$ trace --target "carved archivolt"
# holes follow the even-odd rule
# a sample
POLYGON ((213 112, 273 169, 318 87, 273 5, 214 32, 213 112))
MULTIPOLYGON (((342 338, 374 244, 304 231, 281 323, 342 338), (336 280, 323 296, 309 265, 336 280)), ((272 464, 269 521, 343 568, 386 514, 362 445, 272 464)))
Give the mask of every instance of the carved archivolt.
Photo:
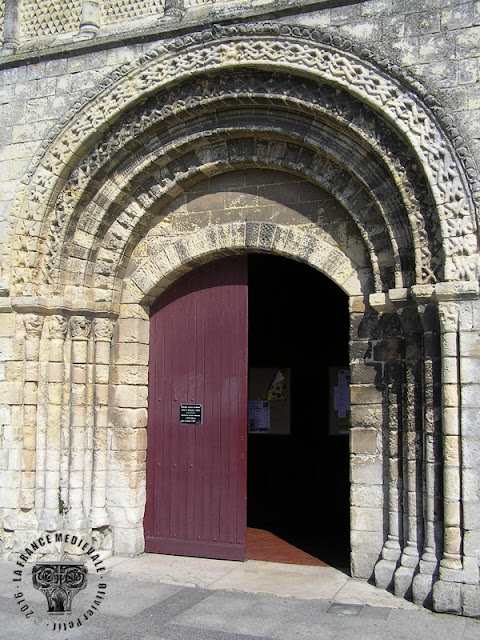
MULTIPOLYGON (((17 201, 17 214, 28 238, 31 211, 46 222, 64 183, 64 166, 75 167, 75 157, 85 156, 85 149, 91 149, 109 127, 151 95, 159 93, 173 83, 180 83, 185 79, 219 71, 225 73, 244 68, 273 71, 281 69, 342 90, 373 113, 377 112, 398 141, 403 139, 410 155, 411 168, 416 165, 425 182, 426 203, 418 193, 412 207, 407 207, 411 232, 418 239, 416 260, 427 265, 422 281, 431 281, 437 267, 428 263, 428 255, 435 254, 435 230, 430 229, 430 239, 422 238, 421 211, 433 210, 440 227, 445 266, 442 276, 446 279, 467 280, 479 277, 475 202, 480 198, 480 191, 475 165, 460 136, 454 134, 453 123, 435 99, 427 94, 421 85, 412 78, 402 76, 401 70, 387 61, 375 61, 372 54, 343 39, 308 28, 266 23, 219 27, 173 40, 156 47, 134 62, 123 65, 87 94, 84 101, 77 103, 65 119, 56 126, 34 160, 24 180, 27 184, 24 198, 17 201)), ((19 237, 15 264, 17 291, 29 290, 24 284, 34 280, 26 241, 19 237)), ((55 241, 63 234, 52 231, 55 227, 63 228, 72 212, 62 195, 56 216, 51 219, 47 255, 59 252, 55 241)), ((338 113, 338 105, 330 105, 330 118, 338 113)), ((385 135, 380 135, 379 152, 385 142, 385 135)), ((133 131, 137 126, 134 118, 129 120, 133 131)), ((364 126, 360 130, 367 136, 368 127, 364 126)), ((388 165, 388 153, 381 158, 388 165)), ((340 110, 338 118, 346 117, 340 110)))
MULTIPOLYGON (((372 263, 384 262, 389 243, 394 242, 395 269, 404 279, 398 286, 416 281, 432 282, 441 277, 442 254, 437 222, 424 178, 415 165, 415 158, 403 142, 370 110, 344 93, 327 86, 283 76, 251 73, 247 76, 231 74, 227 79, 213 78, 187 83, 152 100, 109 131, 76 168, 59 196, 46 241, 43 277, 45 281, 51 280, 60 245, 70 248, 75 245, 74 232, 79 229, 95 236, 116 217, 120 220, 115 202, 124 201, 124 193, 132 193, 136 205, 148 210, 185 178, 185 163, 189 166, 188 179, 209 160, 209 175, 214 172, 213 163, 231 165, 241 162, 279 166, 308 176, 346 205, 359 227, 370 252, 372 263), (414 264, 406 264, 408 252, 412 252, 412 238, 419 255, 416 266, 418 273, 408 275, 414 264), (245 130, 258 132, 258 138, 241 140, 233 151, 234 121, 237 135, 246 136, 245 130), (345 170, 351 177, 340 186, 337 179, 345 170), (171 131, 179 128, 179 121, 183 122, 181 133, 174 136, 171 131), (368 145, 373 151, 366 157, 364 145, 368 145), (375 235, 366 230, 375 224, 375 235), (381 204, 377 193, 382 185, 381 204), (154 186, 149 185, 149 174, 153 178, 154 186)), ((109 234, 110 248, 123 249, 117 232, 111 227, 109 234)), ((392 286, 394 266, 390 261, 390 274, 378 275, 384 286, 392 286)), ((133 223, 139 215, 128 214, 133 223)))
POLYGON ((151 256, 126 279, 126 285, 133 283, 134 287, 130 289, 130 302, 141 304, 151 303, 175 279, 191 268, 216 256, 239 253, 246 249, 274 253, 303 261, 326 275, 349 295, 353 296, 365 294, 369 286, 359 280, 359 265, 329 243, 303 231, 291 229, 282 225, 269 223, 239 222, 220 225, 195 232, 172 242, 151 256))

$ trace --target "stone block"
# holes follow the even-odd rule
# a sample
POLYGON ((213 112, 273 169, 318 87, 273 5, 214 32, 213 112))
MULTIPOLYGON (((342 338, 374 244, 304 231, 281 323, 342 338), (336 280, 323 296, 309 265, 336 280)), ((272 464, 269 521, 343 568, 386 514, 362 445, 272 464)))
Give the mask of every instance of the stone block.
MULTIPOLYGON (((19 362, 13 361, 7 361, 4 366, 5 366, 5 372, 4 379, 11 382, 23 380, 25 376, 25 371, 23 366, 19 362)), ((38 376, 37 372, 37 375, 36 380, 38 376)), ((38 370, 38 363, 37 368, 38 370)))
POLYGON ((138 506, 141 502, 139 495, 145 491, 145 485, 146 479, 145 474, 145 470, 116 470, 112 468, 108 470, 108 481, 109 485, 108 494, 108 500, 110 505, 133 506, 138 506))
POLYGON ((476 384, 463 384, 461 392, 462 406, 467 407, 480 408, 480 385, 476 384))
POLYGON ((111 424, 115 427, 124 427, 137 429, 146 427, 148 417, 146 408, 116 408, 111 410, 111 424))
POLYGON ((64 370, 65 366, 63 362, 49 362, 47 369, 47 373, 49 382, 54 382, 61 383, 64 379, 64 370))
POLYGON ((351 516, 351 530, 358 531, 383 532, 383 513, 382 509, 376 508, 356 507, 352 507, 350 512, 351 516))
POLYGON ((112 514, 112 523, 114 527, 129 528, 135 528, 143 525, 144 505, 136 507, 124 508, 117 506, 112 514))
POLYGON ((463 500, 470 502, 474 502, 480 499, 480 476, 479 472, 478 468, 468 468, 463 470, 462 475, 463 484, 462 485, 462 496, 463 500))
POLYGON ((12 482, 13 474, 10 472, 0 472, 1 477, 2 476, 0 483, 0 507, 8 509, 18 509, 20 506, 20 496, 19 489, 10 486, 13 484, 17 484, 12 482), (4 473, 8 474, 4 479, 3 477, 4 473))
POLYGON ((143 553, 145 548, 144 540, 143 523, 141 526, 124 528, 116 526, 113 531, 113 548, 115 555, 122 556, 133 557, 143 553))
POLYGON ((350 474, 350 479, 352 483, 357 483, 371 485, 381 485, 383 482, 383 470, 382 461, 376 457, 364 457, 356 455, 351 457, 350 474))
POLYGON ((113 353, 114 355, 114 363, 118 365, 140 365, 147 366, 149 359, 149 347, 145 344, 121 343, 119 344, 115 344, 113 353))
POLYGON ((108 405, 109 399, 109 385, 105 384, 97 384, 95 387, 95 400, 96 404, 103 405, 108 405))
MULTIPOLYGON (((459 388, 457 384, 442 384, 442 390, 443 402, 445 407, 458 407, 460 403, 460 395, 459 388)), ((476 404, 472 405, 476 407, 476 404)), ((471 405, 465 405, 468 406, 473 406, 471 405)))
MULTIPOLYGON (((25 449, 21 452, 21 468, 26 471, 35 471, 35 464, 36 454, 34 450, 25 450, 25 449)), ((17 468, 19 467, 14 467, 17 468)))
POLYGON ((433 603, 434 611, 441 613, 451 613, 460 614, 462 610, 462 602, 461 585, 457 583, 440 580, 433 585, 433 603))
POLYGON ((135 365, 118 365, 112 368, 112 384, 129 385, 146 385, 148 382, 148 367, 135 365))
POLYGON ((350 453, 369 454, 373 454, 377 452, 377 429, 352 428, 350 432, 350 453))
POLYGON ((466 556, 470 556, 476 559, 477 563, 480 559, 480 529, 473 531, 465 531, 463 539, 463 551, 466 556))
POLYGON ((480 522, 480 495, 478 500, 469 502, 470 501, 463 501, 462 505, 463 517, 463 525, 466 530, 476 530, 480 522))
POLYGON ((5 381, 0 383, 0 396, 5 403, 9 405, 21 405, 24 400, 24 390, 26 398, 25 403, 36 404, 36 384, 34 389, 30 386, 29 386, 27 392, 27 385, 28 385, 32 385, 34 383, 28 383, 23 386, 17 382, 11 382, 5 381))
POLYGON ((350 491, 350 500, 352 507, 371 507, 382 508, 384 499, 383 487, 380 485, 372 485, 352 484, 350 491))
POLYGON ((446 465, 460 467, 460 444, 459 437, 455 435, 449 435, 444 437, 444 458, 446 465))
MULTIPOLYGON (((462 408, 462 412, 461 416, 462 422, 462 434, 467 437, 480 438, 480 411, 476 408, 466 407, 462 408)), ((457 411, 453 416, 458 415, 457 411)))
POLYGON ((149 344, 149 320, 141 318, 120 318, 117 323, 115 339, 117 343, 133 343, 137 344, 139 343, 147 345, 149 344))
POLYGON ((478 438, 464 437, 462 439, 462 468, 469 469, 480 469, 480 434, 478 438))
POLYGON ((95 382, 98 384, 107 384, 109 383, 111 367, 107 364, 99 364, 95 363, 95 382))
POLYGON ((7 337, 11 337, 15 336, 16 330, 16 318, 15 314, 11 313, 2 313, 0 316, 0 338, 7 337))
POLYGON ((379 556, 375 553, 371 554, 351 551, 351 576, 355 578, 362 578, 366 580, 370 579, 373 576, 374 568, 379 556))
POLYGON ((476 26, 460 31, 456 38, 456 59, 470 58, 478 57, 478 44, 480 37, 480 26, 476 26))
POLYGON ((134 451, 127 450, 129 451, 121 450, 123 451, 113 451, 111 455, 111 469, 131 473, 129 472, 144 471, 146 467, 146 450, 134 451))
POLYGON ((133 450, 131 451, 146 449, 147 439, 145 429, 141 429, 115 428, 112 437, 112 451, 119 450, 133 450))
POLYGON ((352 405, 360 405, 381 404, 383 399, 382 392, 373 385, 350 385, 350 397, 352 405))
POLYGON ((147 408, 147 401, 148 389, 146 385, 112 385, 113 395, 113 405, 120 408, 147 408))
MULTIPOLYGON (((480 617, 480 585, 464 584, 462 587, 462 611, 463 615, 471 617, 480 617)), ((479 624, 476 626, 480 626, 480 622, 479 624)))
POLYGON ((72 366, 71 375, 71 379, 73 384, 86 384, 87 382, 88 365, 84 364, 76 364, 72 366))

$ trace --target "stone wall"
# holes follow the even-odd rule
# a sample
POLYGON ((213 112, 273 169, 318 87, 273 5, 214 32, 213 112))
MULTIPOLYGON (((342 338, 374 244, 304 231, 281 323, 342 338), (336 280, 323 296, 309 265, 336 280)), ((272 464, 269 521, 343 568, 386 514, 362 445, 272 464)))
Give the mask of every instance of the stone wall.
POLYGON ((142 551, 145 492, 149 305, 182 273, 220 255, 255 249, 301 260, 327 275, 350 296, 352 390, 351 477, 352 572, 440 611, 479 615, 479 389, 478 210, 480 3, 440 0, 394 2, 390 0, 339 1, 177 2, 102 2, 72 0, 61 15, 57 3, 0 3, 4 37, 0 60, 0 232, 2 239, 0 298, 0 491, 4 553, 19 552, 38 531, 62 528, 91 534, 104 550, 131 555, 142 551))

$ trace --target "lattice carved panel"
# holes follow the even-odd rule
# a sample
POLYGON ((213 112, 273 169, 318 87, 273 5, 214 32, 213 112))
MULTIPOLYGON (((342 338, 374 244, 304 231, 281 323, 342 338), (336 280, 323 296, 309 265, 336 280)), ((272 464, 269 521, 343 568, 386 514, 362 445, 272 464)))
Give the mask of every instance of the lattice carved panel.
POLYGON ((109 24, 121 22, 126 20, 143 18, 158 13, 163 12, 164 4, 164 0, 102 0, 101 5, 102 24, 109 24))
POLYGON ((61 3, 56 0, 47 0, 43 2, 39 2, 35 0, 23 0, 21 6, 21 38, 25 39, 46 36, 75 31, 79 29, 80 25, 82 6, 82 0, 63 0, 61 3))

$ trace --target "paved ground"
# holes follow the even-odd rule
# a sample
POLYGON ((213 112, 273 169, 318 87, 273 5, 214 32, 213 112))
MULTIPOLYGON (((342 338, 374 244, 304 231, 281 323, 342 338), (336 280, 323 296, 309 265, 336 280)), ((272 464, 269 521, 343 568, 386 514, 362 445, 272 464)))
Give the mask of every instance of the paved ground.
POLYGON ((97 640, 396 640, 426 639, 443 640, 480 640, 480 621, 432 613, 329 567, 300 566, 252 561, 242 563, 145 554, 135 559, 115 558, 105 561, 106 572, 97 576, 89 564, 88 587, 74 595, 71 615, 47 616, 45 595, 33 588, 28 566, 23 569, 20 582, 13 583, 15 564, 0 561, 0 640, 47 640, 51 638, 97 640), (103 588, 105 599, 96 599, 103 588), (72 620, 71 630, 65 620, 72 620))

